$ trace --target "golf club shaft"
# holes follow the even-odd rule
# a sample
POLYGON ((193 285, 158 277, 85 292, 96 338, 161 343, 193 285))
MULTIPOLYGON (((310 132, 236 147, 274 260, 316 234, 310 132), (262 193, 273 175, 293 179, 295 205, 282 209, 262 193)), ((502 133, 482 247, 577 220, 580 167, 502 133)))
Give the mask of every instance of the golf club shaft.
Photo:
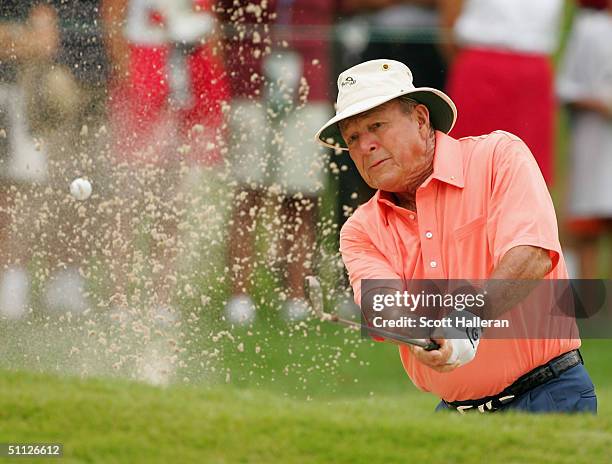
POLYGON ((441 347, 437 343, 432 340, 428 341, 417 339, 408 338, 379 328, 366 326, 366 325, 353 321, 347 320, 331 314, 331 321, 339 323, 356 328, 361 330, 365 330, 372 334, 386 338, 422 347, 427 351, 435 350, 441 347))
POLYGON ((315 312, 321 319, 339 323, 362 330, 366 330, 370 333, 387 339, 391 339, 400 342, 419 346, 428 351, 435 350, 440 347, 437 343, 431 340, 427 341, 419 339, 414 339, 405 337, 377 328, 369 327, 359 323, 341 318, 334 314, 329 314, 324 312, 324 301, 320 283, 317 277, 313 276, 306 276, 304 286, 305 292, 311 306, 315 312))

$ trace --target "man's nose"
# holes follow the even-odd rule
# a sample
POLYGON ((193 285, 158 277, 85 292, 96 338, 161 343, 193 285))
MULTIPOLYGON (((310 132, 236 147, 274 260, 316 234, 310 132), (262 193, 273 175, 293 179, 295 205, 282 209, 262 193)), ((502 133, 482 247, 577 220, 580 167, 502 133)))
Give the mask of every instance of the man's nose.
POLYGON ((361 149, 363 153, 371 153, 375 151, 376 151, 379 146, 379 144, 375 136, 371 135, 372 134, 368 134, 364 136, 363 135, 360 141, 361 143, 361 149))

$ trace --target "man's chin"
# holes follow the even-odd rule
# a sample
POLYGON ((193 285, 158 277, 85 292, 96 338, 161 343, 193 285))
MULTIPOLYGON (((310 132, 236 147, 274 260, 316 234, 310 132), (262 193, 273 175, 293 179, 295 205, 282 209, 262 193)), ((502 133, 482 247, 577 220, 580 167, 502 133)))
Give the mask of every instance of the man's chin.
POLYGON ((372 188, 378 190, 378 189, 383 190, 384 190, 386 185, 388 184, 382 176, 373 176, 366 180, 366 183, 372 188))
POLYGON ((397 193, 401 191, 401 188, 399 188, 397 183, 388 181, 382 179, 377 182, 373 182, 370 186, 375 189, 391 193, 397 193))

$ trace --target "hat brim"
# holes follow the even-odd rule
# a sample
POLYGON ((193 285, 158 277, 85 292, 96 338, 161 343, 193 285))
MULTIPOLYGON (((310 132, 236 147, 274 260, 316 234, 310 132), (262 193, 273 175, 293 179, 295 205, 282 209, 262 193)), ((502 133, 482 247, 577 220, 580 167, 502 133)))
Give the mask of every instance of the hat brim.
POLYGON ((455 105, 451 99, 443 92, 433 88, 425 87, 421 87, 413 90, 399 92, 396 94, 376 97, 364 100, 350 106, 329 120, 316 134, 315 138, 321 145, 336 149, 349 150, 340 132, 338 123, 343 120, 364 112, 383 104, 403 95, 408 95, 418 102, 427 106, 430 114, 430 120, 435 129, 447 133, 453 128, 457 118, 457 110, 455 105))

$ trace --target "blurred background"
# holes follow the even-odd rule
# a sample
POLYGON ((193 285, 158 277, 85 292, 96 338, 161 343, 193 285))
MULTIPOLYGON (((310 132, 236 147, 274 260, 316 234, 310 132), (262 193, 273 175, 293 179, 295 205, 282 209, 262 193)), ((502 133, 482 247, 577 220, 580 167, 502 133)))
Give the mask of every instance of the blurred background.
MULTIPOLYGON (((359 334, 311 319, 304 297, 303 278, 311 273, 322 277, 328 311, 358 317, 338 251, 338 233, 345 220, 374 193, 362 182, 347 153, 322 150, 313 140, 315 131, 334 113, 337 73, 361 61, 378 58, 399 59, 413 70, 415 85, 445 89, 457 103, 460 120, 451 134, 456 137, 506 130, 521 136, 532 149, 551 190, 558 214, 562 242, 573 277, 608 278, 611 269, 612 160, 612 1, 420 0, 60 0, 54 1, 0 1, 0 367, 67 374, 124 377, 161 385, 179 382, 263 387, 300 397, 413 392, 394 348, 362 340, 359 334), (75 178, 87 178, 94 188, 91 197, 81 202, 70 195, 69 186, 75 178)), ((607 342, 588 341, 584 350, 592 350, 594 377, 603 380, 610 357, 607 342)))

